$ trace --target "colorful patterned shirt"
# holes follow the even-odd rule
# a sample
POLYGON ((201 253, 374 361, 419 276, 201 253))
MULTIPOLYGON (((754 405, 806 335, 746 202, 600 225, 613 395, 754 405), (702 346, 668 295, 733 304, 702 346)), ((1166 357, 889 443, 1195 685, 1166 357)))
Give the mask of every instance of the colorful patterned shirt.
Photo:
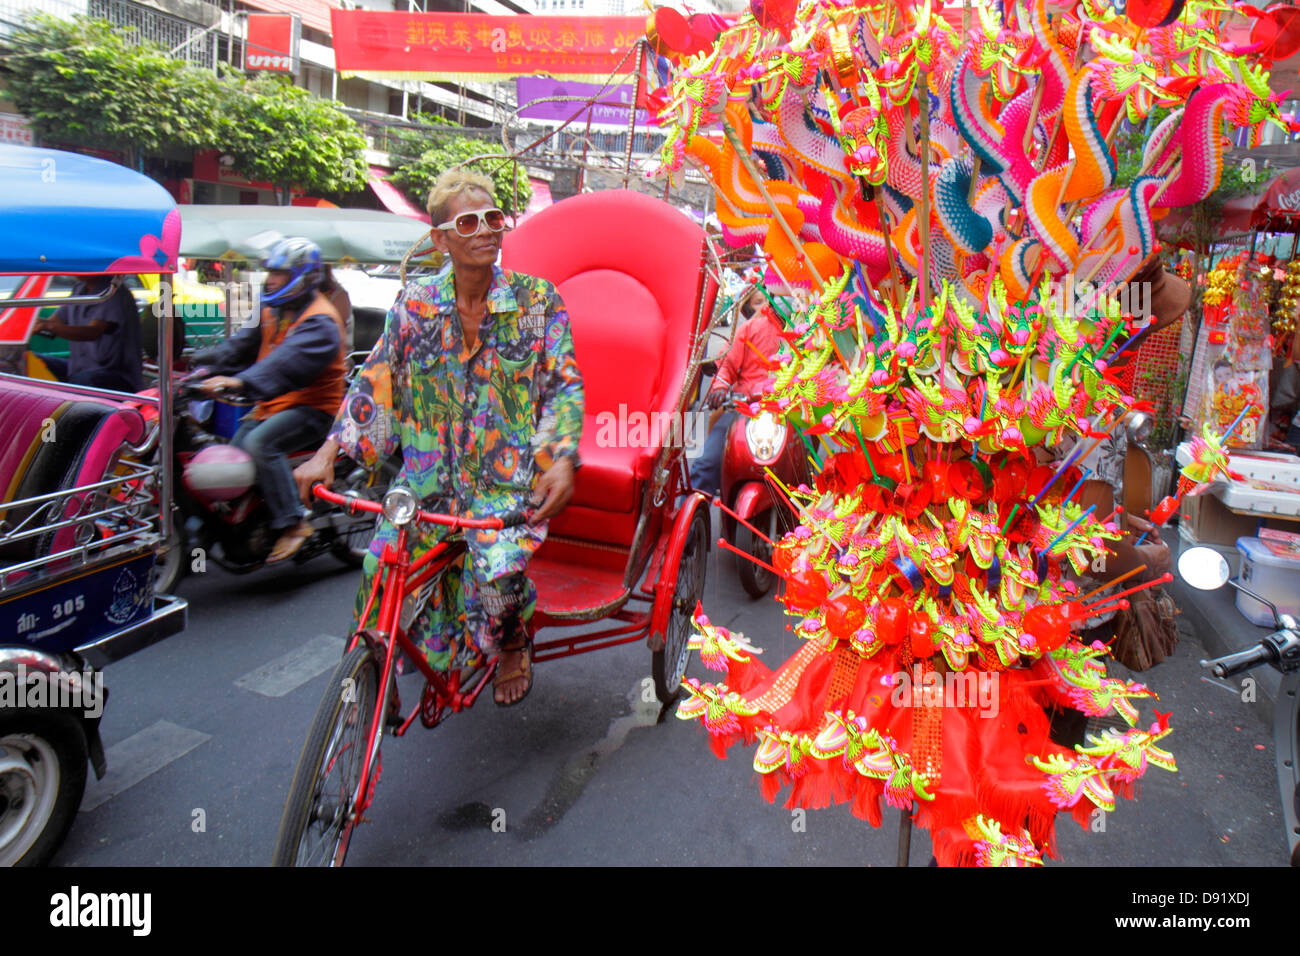
POLYGON ((372 469, 401 446, 404 467, 395 483, 407 486, 430 507, 453 507, 461 514, 495 514, 525 506, 536 470, 545 470, 556 457, 576 456, 583 420, 584 401, 582 379, 574 355, 567 311, 553 286, 547 280, 494 268, 485 315, 472 351, 466 349, 457 308, 453 274, 449 263, 438 274, 409 281, 390 311, 383 332, 345 398, 330 436, 353 459, 372 469))

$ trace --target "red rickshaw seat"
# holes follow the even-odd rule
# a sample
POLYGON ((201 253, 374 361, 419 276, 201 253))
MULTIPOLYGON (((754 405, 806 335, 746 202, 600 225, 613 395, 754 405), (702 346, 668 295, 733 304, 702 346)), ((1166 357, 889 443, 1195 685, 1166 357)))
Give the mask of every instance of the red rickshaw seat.
POLYGON ((583 462, 570 506, 551 522, 551 534, 626 546, 631 544, 644 483, 649 478, 666 435, 651 443, 650 423, 668 421, 679 400, 696 316, 702 234, 701 228, 666 203, 632 191, 612 190, 569 198, 539 213, 506 237, 503 254, 504 267, 545 278, 555 284, 569 314, 576 357, 583 375, 586 409, 579 452, 583 462))

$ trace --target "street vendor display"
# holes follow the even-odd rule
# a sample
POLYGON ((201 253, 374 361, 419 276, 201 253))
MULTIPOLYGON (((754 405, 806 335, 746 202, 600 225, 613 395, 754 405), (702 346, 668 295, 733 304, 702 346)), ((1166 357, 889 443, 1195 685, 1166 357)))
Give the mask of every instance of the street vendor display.
MULTIPOLYGON (((701 719, 718 754, 737 741, 757 745, 753 762, 768 800, 789 786, 787 806, 816 808, 843 801, 874 826, 882 822, 882 799, 929 829, 939 864, 1034 865, 1053 853, 1055 816, 1066 811, 1084 825, 1132 791, 1149 766, 1173 771, 1169 714, 1152 709, 1153 689, 1105 675, 1106 645, 1078 641, 1077 629, 1154 582, 1116 579, 1097 589, 1080 583, 1123 536, 1117 516, 1076 501, 1087 457, 1137 406, 1112 369, 1154 320, 1129 282, 1154 262, 1153 221, 1214 191, 1221 177, 1225 129, 1287 125, 1267 84, 1269 63, 1295 47, 1272 13, 1208 2, 1129 3, 1127 18, 1101 2, 1019 4, 754 0, 750 12, 715 26, 712 43, 675 48, 660 30, 650 41, 675 67, 670 83, 650 95, 667 135, 658 173, 674 177, 689 165, 709 173, 726 241, 761 245, 773 279, 810 290, 813 306, 787 319, 771 389, 747 411, 779 416, 818 451, 812 484, 778 488, 799 518, 798 528, 774 542, 772 562, 800 649, 775 671, 758 662, 754 645, 697 611, 694 645, 723 681, 688 680, 679 718, 701 719), (1150 127, 1138 176, 1119 185, 1113 141, 1122 124, 1141 125, 1156 104, 1172 111, 1150 127), (1124 726, 1068 747, 1053 741, 1052 718, 1065 713, 1118 717, 1124 726), (1249 47, 1225 39, 1230 18, 1252 30, 1249 47)), ((1207 425, 1184 486, 1203 485, 1225 467, 1221 434, 1207 425)))

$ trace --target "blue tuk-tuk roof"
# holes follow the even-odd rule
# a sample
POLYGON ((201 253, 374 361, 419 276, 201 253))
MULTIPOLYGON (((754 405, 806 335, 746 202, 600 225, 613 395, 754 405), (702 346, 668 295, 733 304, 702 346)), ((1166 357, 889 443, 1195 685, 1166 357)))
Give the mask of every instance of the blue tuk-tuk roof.
POLYGON ((155 181, 125 167, 93 157, 56 150, 0 144, 0 274, 100 274, 169 273, 175 271, 181 231, 180 215, 169 193, 155 181))

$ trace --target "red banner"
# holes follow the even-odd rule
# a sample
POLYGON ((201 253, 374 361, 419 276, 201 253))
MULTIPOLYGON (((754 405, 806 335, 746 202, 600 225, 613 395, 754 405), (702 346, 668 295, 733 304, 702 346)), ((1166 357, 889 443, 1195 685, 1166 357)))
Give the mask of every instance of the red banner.
POLYGON ((587 78, 634 72, 636 60, 634 48, 645 32, 645 17, 496 16, 481 14, 383 12, 333 9, 331 13, 336 68, 344 75, 372 75, 432 80, 461 80, 480 76, 491 78, 544 74, 560 78, 587 78))

